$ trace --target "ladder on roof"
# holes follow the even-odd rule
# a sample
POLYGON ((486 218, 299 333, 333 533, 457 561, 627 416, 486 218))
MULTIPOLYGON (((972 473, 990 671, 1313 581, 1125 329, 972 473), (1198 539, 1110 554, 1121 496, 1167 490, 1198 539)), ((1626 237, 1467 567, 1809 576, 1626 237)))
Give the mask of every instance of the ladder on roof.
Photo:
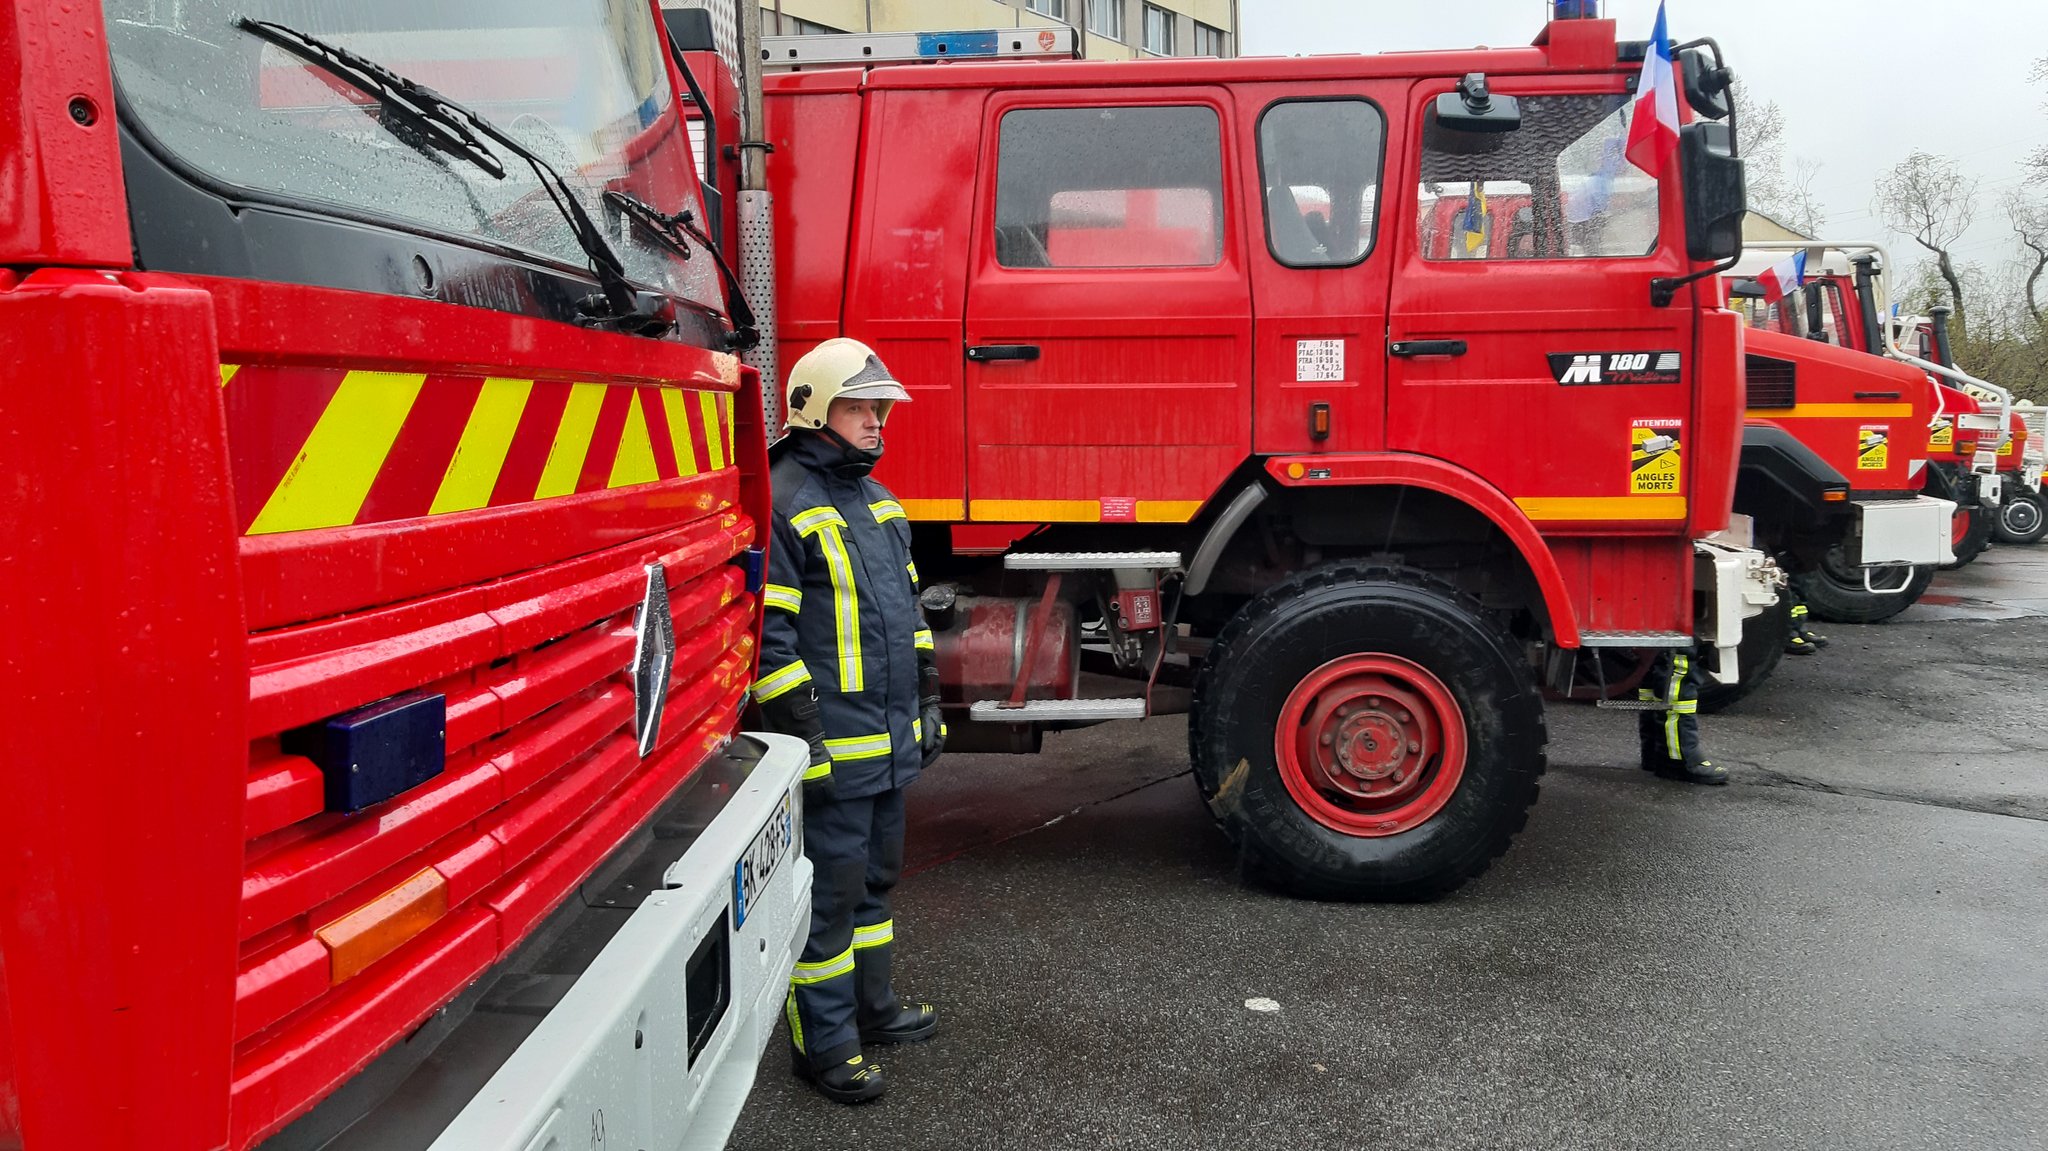
POLYGON ((938 32, 842 33, 761 37, 761 53, 764 69, 784 69, 877 64, 930 63, 953 59, 989 60, 1002 59, 1080 59, 1080 42, 1076 30, 1069 26, 938 32))

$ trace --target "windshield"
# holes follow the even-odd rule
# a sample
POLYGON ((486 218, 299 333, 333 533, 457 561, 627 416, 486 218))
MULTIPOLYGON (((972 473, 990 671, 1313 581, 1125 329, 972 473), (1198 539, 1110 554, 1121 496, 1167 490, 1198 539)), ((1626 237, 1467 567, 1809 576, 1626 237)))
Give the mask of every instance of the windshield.
POLYGON ((467 106, 543 157, 562 174, 618 251, 630 280, 721 310, 717 272, 708 256, 685 260, 601 200, 607 187, 627 191, 666 212, 686 207, 702 216, 686 130, 674 110, 660 38, 646 0, 107 0, 109 41, 127 109, 177 158, 215 180, 306 207, 382 218, 448 238, 477 240, 582 270, 589 260, 529 165, 497 147, 506 176, 499 180, 465 159, 411 145, 403 121, 381 117, 377 98, 236 27, 242 17, 280 23, 347 48, 467 106))

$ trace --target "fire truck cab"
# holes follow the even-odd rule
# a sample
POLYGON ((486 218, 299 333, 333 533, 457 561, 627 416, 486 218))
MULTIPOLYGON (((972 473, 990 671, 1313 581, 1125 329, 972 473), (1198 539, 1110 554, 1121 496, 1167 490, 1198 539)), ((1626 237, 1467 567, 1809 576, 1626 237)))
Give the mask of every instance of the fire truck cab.
POLYGON ((744 270, 774 301, 782 361, 839 334, 868 341, 915 398, 894 411, 881 475, 912 518, 957 739, 1028 751, 1047 728, 1161 713, 1192 676, 1190 738, 1196 783, 1252 869, 1295 891, 1337 897, 1430 898, 1480 872, 1521 826, 1545 763, 1541 682, 1569 682, 1581 651, 1718 647, 1730 676, 1742 618, 1773 602, 1776 569, 1729 524, 1743 407, 1740 326, 1713 274, 1738 252, 1743 189, 1716 62, 1704 46, 1683 50, 1691 124, 1659 177, 1625 161, 1633 84, 1645 53, 1598 20, 1556 20, 1529 48, 1294 59, 1075 61, 1059 30, 916 37, 898 67, 879 43, 819 36, 769 42, 763 58, 800 68, 766 77, 767 194, 774 255, 744 270), (1083 691, 1082 667, 1121 676, 1121 690, 1083 691))

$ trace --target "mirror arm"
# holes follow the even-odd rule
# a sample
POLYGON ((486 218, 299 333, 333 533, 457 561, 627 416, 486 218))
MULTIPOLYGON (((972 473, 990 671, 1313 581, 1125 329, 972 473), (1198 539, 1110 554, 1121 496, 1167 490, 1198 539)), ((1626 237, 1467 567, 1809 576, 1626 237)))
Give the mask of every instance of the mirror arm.
POLYGON ((1671 304, 1679 288, 1708 277, 1718 275, 1730 270, 1740 261, 1741 253, 1720 263, 1681 277, 1654 277, 1650 283, 1651 302, 1653 307, 1664 307, 1671 304))
MULTIPOLYGON (((1654 278, 1650 285, 1652 307, 1670 306, 1679 288, 1705 278, 1721 274, 1733 268, 1741 260, 1739 253, 1716 265, 1678 278, 1662 277, 1654 278)), ((1728 120, 1731 158, 1739 158, 1741 154, 1738 114, 1732 90, 1732 75, 1727 68, 1723 51, 1713 37, 1700 37, 1673 47, 1672 53, 1675 60, 1686 48, 1705 47, 1711 51, 1717 71, 1730 75, 1730 91, 1728 120)))
POLYGON ((1717 41, 1711 37, 1700 37, 1672 47, 1674 61, 1687 49, 1705 47, 1711 51, 1717 72, 1727 77, 1729 95, 1728 106, 1728 119, 1731 141, 1731 157, 1741 156, 1739 126, 1737 122, 1738 113, 1732 90, 1733 77, 1725 62, 1725 57, 1717 41))

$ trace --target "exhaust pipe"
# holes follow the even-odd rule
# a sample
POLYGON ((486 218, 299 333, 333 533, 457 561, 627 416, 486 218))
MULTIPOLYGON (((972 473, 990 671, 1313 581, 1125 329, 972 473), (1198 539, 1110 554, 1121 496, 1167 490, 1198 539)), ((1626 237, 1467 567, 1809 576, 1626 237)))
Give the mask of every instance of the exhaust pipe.
POLYGON ((1949 305, 1935 305, 1929 309, 1934 343, 1933 356, 1935 362, 1946 368, 1954 369, 1955 364, 1950 343, 1949 325, 1953 310, 1949 305))

